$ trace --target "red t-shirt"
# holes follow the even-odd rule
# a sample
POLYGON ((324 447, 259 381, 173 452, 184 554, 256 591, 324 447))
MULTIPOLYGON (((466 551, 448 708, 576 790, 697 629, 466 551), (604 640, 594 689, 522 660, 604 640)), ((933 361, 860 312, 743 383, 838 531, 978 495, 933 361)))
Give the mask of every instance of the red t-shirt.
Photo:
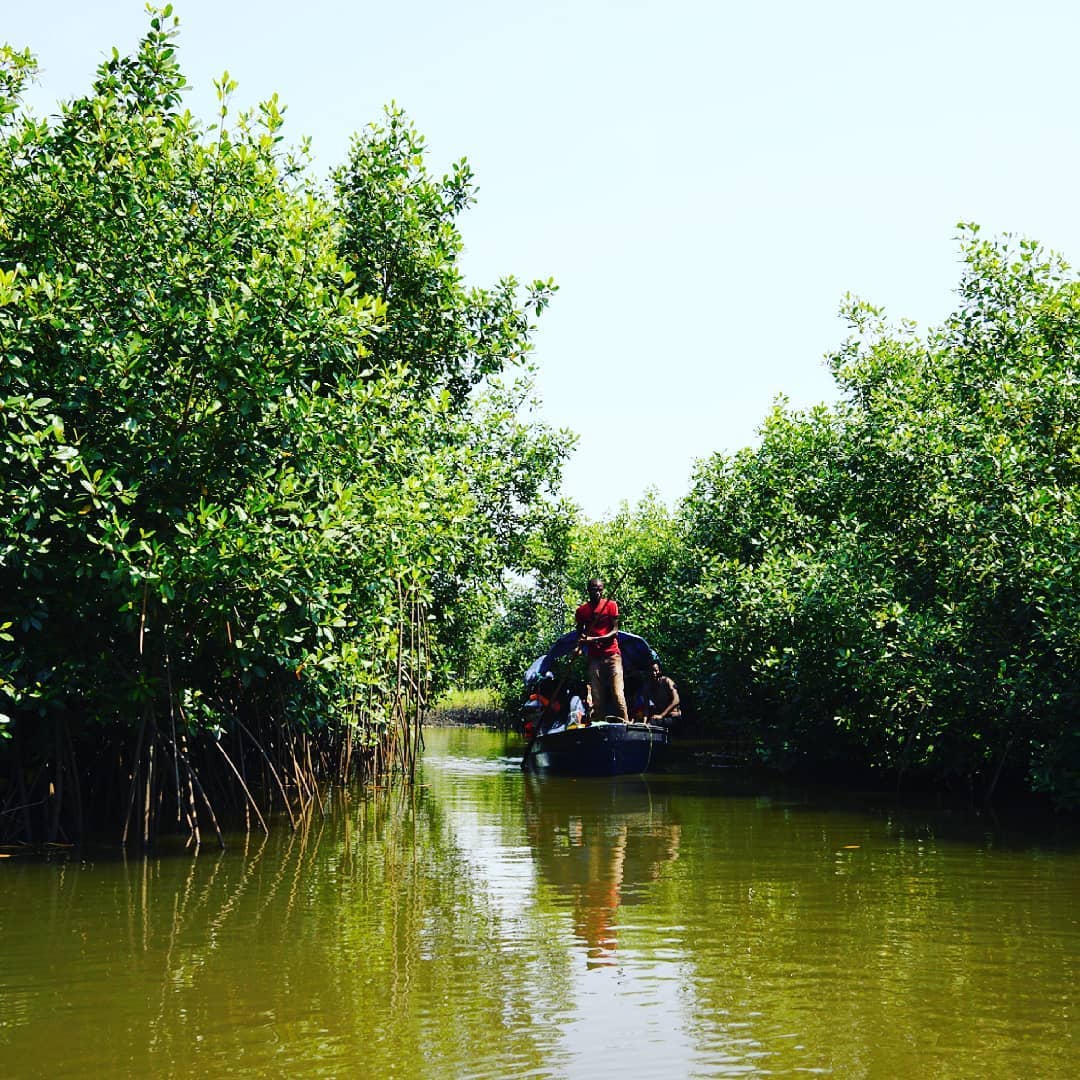
MULTIPOLYGON (((579 626, 584 625, 587 636, 598 636, 611 632, 615 627, 615 621, 619 614, 618 604, 613 600, 603 597, 597 605, 587 602, 579 606, 576 612, 576 621, 579 626)), ((597 659, 619 654, 618 637, 612 637, 606 641, 597 643, 589 643, 587 647, 589 657, 597 659)))

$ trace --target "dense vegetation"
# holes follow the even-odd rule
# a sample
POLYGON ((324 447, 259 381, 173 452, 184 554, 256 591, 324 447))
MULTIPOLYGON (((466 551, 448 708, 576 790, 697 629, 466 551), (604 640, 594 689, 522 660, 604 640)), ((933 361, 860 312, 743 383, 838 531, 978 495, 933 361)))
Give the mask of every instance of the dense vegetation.
MULTIPOLYGON (((734 726, 752 737, 759 757, 770 765, 863 776, 874 769, 896 783, 916 780, 960 788, 988 800, 1003 777, 1049 794, 1061 805, 1080 804, 1080 578, 1080 427, 1080 284, 1064 264, 1029 241, 983 240, 971 225, 962 232, 964 267, 957 310, 943 325, 920 338, 911 325, 890 326, 877 308, 851 299, 845 306, 852 335, 829 361, 840 392, 838 404, 798 413, 779 404, 764 422, 757 447, 700 462, 690 492, 672 512, 650 496, 609 521, 576 524, 552 563, 567 611, 592 572, 606 575, 632 629, 653 641, 706 720, 734 726)), ((515 598, 510 615, 544 607, 549 581, 515 598)), ((518 626, 494 642, 521 639, 518 626)))
POLYGON ((411 768, 420 735, 417 720, 486 592, 505 568, 524 570, 543 482, 557 484, 566 439, 528 421, 530 336, 554 286, 542 281, 524 290, 510 277, 488 290, 467 288, 460 274, 458 217, 475 198, 471 174, 462 160, 442 179, 429 175, 423 139, 396 108, 359 135, 328 187, 313 182, 307 152, 286 149, 277 98, 232 118, 228 75, 219 83, 220 116, 205 125, 180 107, 185 82, 174 55, 175 18, 157 11, 136 54, 106 60, 89 95, 64 105, 55 121, 37 120, 21 104, 34 59, 5 46, 0 64, 0 835, 28 840, 74 837, 98 826, 146 843, 163 829, 178 828, 195 840, 229 808, 263 823, 269 808, 295 814, 319 800, 319 781, 389 765, 411 768))
POLYGON ((476 195, 467 163, 432 177, 422 137, 396 107, 361 133, 326 185, 315 182, 305 149, 287 150, 276 98, 233 118, 229 76, 219 82, 220 116, 204 125, 180 107, 185 82, 174 57, 175 20, 163 9, 133 57, 113 53, 89 93, 42 122, 21 106, 35 63, 28 52, 0 52, 0 836, 29 840, 73 837, 102 826, 142 843, 173 827, 197 840, 223 809, 263 825, 270 809, 293 816, 320 801, 320 781, 413 764, 421 714, 440 687, 498 687, 508 703, 520 695, 520 673, 565 626, 585 579, 600 572, 621 604, 624 626, 649 638, 703 720, 748 734, 764 763, 953 784, 989 799, 1004 778, 1050 794, 1060 805, 1080 805, 1078 529, 1080 282, 1032 242, 987 241, 965 228, 958 310, 924 337, 859 300, 845 305, 852 335, 830 360, 839 401, 800 413, 779 404, 764 422, 757 447, 700 462, 689 494, 672 510, 652 495, 599 523, 551 500, 570 439, 529 420, 531 333, 554 288, 549 281, 470 289, 461 278, 459 217, 476 195))

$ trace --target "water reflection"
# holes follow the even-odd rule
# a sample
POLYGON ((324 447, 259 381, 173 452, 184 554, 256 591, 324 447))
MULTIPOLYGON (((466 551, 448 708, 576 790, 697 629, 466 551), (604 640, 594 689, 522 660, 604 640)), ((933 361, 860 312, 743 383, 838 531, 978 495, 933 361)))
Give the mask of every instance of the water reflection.
POLYGON ((0 1076, 221 1075, 628 1077, 784 1075, 815 1070, 838 1076, 1067 1076, 1080 1074, 1074 992, 1080 969, 1080 862, 1075 843, 1052 850, 932 816, 838 808, 792 795, 735 789, 722 775, 686 773, 616 781, 539 778, 521 773, 511 744, 489 733, 432 732, 420 786, 338 799, 298 829, 231 838, 229 851, 125 861, 95 856, 43 862, 14 856, 0 864, 0 1076))
POLYGON ((528 774, 523 778, 526 828, 539 874, 558 902, 572 909, 575 938, 585 946, 590 967, 616 963, 620 909, 644 902, 649 884, 659 879, 662 866, 678 856, 680 828, 672 818, 670 800, 652 789, 645 778, 591 779, 582 781, 528 774))
POLYGON ((0 1072, 3 1076, 256 1074, 293 1075, 504 1075, 504 1069, 525 1074, 542 1058, 529 1019, 531 995, 520 988, 534 981, 529 956, 502 947, 508 933, 451 834, 441 806, 422 792, 393 791, 357 802, 342 799, 326 818, 315 814, 296 833, 278 829, 269 837, 231 838, 230 850, 188 857, 50 864, 26 860, 5 874, 0 902, 4 962, 0 975, 0 1072))

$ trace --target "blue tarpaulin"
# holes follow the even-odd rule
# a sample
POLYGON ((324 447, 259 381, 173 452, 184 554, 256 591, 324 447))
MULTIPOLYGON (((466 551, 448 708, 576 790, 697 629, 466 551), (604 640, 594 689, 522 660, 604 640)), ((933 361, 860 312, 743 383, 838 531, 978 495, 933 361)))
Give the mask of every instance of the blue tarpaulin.
MULTIPOLYGON (((560 636, 546 654, 533 662, 525 673, 525 685, 528 687, 545 673, 553 670, 555 660, 573 653, 579 645, 579 636, 576 630, 560 636)), ((618 630, 617 636, 625 670, 639 668, 643 669, 658 661, 658 656, 645 639, 637 635, 618 630)))

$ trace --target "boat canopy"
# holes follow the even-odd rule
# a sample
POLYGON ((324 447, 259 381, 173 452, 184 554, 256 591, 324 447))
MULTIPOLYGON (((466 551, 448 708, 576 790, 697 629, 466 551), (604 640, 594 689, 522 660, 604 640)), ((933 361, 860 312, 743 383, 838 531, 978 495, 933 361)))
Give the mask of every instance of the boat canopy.
MULTIPOLYGON (((556 660, 572 653, 577 649, 579 642, 579 633, 575 630, 561 636, 545 654, 537 658, 526 671, 524 677, 526 688, 530 687, 546 673, 552 671, 556 660)), ((625 668, 631 669, 649 667, 660 658, 644 638, 624 631, 617 631, 617 637, 625 668)))

